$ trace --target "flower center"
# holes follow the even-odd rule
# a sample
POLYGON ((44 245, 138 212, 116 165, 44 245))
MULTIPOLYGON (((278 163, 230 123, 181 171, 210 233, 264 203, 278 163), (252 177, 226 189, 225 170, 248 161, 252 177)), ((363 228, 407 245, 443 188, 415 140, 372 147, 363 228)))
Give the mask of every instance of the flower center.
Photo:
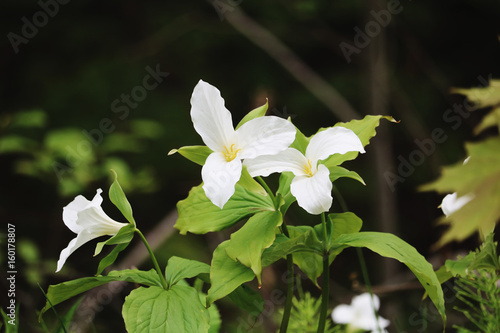
POLYGON ((224 155, 227 161, 228 162, 229 162, 235 159, 237 155, 237 153, 242 149, 235 149, 235 144, 232 144, 229 150, 225 145, 224 147, 225 151, 222 152, 224 155))
POLYGON ((312 167, 311 161, 308 159, 307 158, 307 163, 308 164, 304 165, 304 170, 307 175, 311 177, 313 176, 312 167))

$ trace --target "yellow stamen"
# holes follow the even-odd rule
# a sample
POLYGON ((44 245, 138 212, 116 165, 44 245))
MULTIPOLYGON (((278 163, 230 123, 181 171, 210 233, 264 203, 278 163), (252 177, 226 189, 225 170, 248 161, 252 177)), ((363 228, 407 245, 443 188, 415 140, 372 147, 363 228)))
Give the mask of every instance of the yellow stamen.
POLYGON ((307 160, 308 164, 306 165, 304 165, 304 169, 305 173, 309 176, 313 176, 312 169, 311 161, 309 159, 307 160))
POLYGON ((224 147, 225 151, 223 151, 223 153, 227 161, 228 162, 229 162, 235 159, 237 155, 237 153, 242 149, 236 149, 234 148, 235 144, 232 144, 229 150, 225 145, 224 147))

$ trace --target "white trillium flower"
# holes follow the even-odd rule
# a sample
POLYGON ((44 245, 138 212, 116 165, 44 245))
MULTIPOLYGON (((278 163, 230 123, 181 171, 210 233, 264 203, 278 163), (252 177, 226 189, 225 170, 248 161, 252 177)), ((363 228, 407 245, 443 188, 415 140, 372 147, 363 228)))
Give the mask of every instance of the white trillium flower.
POLYGON ((332 316, 333 321, 340 324, 348 324, 350 328, 359 329, 376 333, 388 332, 384 329, 390 324, 390 321, 380 316, 376 317, 375 312, 380 308, 380 300, 375 294, 372 299, 370 293, 365 293, 352 298, 351 305, 339 305, 333 309, 332 316))
POLYGON ((77 196, 73 201, 63 208, 63 220, 66 226, 73 232, 77 234, 76 238, 72 239, 66 248, 61 251, 60 257, 57 263, 57 268, 56 272, 60 271, 68 257, 78 248, 87 242, 98 237, 107 235, 111 236, 116 235, 121 228, 128 225, 127 223, 120 223, 113 220, 102 210, 101 205, 103 200, 101 196, 102 190, 98 189, 94 197, 91 202, 81 195, 77 196))
POLYGON ((329 177, 330 173, 329 169, 318 161, 324 160, 335 153, 342 154, 352 151, 365 152, 362 144, 358 136, 352 130, 339 126, 329 128, 314 135, 311 139, 307 147, 305 155, 296 149, 290 148, 274 156, 263 156, 249 160, 245 160, 245 163, 251 176, 267 176, 272 173, 288 171, 293 172, 295 176, 291 184, 291 193, 297 199, 298 205, 311 214, 318 214, 328 211, 332 204, 333 199, 331 194, 332 188, 332 184, 329 177))
POLYGON ((191 99, 191 116, 194 127, 204 142, 213 152, 208 157, 202 169, 203 188, 208 198, 221 209, 235 192, 235 185, 241 177, 242 167, 242 159, 251 159, 263 155, 272 155, 280 152, 287 148, 295 140, 296 129, 288 120, 273 116, 258 117, 247 122, 236 130, 233 126, 231 113, 227 110, 219 90, 201 79, 194 89, 191 99))
MULTIPOLYGON (((442 210, 446 217, 448 217, 452 214, 459 210, 474 198, 476 196, 472 193, 471 193, 458 197, 457 192, 449 194, 444 197, 440 206, 439 206, 442 210)), ((462 164, 467 164, 471 157, 467 157, 462 164)))

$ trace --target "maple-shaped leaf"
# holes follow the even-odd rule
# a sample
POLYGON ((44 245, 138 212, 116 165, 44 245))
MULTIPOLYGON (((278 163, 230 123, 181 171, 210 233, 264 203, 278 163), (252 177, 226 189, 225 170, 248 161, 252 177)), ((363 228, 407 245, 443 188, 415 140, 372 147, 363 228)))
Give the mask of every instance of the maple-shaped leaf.
POLYGON ((450 227, 441 238, 436 245, 441 246, 453 240, 460 241, 478 231, 484 236, 492 232, 500 217, 500 137, 494 137, 484 141, 475 143, 466 143, 465 148, 470 158, 466 164, 461 162, 443 169, 442 176, 434 182, 420 187, 425 191, 434 190, 443 194, 454 192, 460 197, 464 195, 472 194, 474 198, 461 208, 448 216, 440 219, 438 223, 449 223, 450 227))
POLYGON ((452 93, 462 94, 466 96, 468 100, 474 103, 476 108, 480 109, 481 108, 492 107, 492 109, 482 120, 476 127, 474 130, 474 134, 478 134, 489 127, 496 126, 500 129, 500 80, 491 79, 488 87, 469 88, 471 89, 459 88, 450 89, 452 93))

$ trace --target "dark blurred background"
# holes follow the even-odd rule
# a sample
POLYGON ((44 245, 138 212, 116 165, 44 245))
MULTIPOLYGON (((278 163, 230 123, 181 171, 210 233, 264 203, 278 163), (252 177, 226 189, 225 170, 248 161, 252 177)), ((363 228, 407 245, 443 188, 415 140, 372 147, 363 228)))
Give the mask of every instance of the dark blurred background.
MULTIPOLYGON (((477 237, 439 249, 431 248, 444 229, 435 225, 441 196, 417 191, 417 187, 438 177, 442 166, 464 159, 463 141, 476 139, 471 131, 484 112, 460 112, 464 97, 448 93, 451 87, 479 87, 500 76, 499 1, 400 1, 265 1, 231 0, 195 1, 19 1, 5 0, 0 3, 2 41, 0 45, 0 101, 0 219, 5 227, 9 223, 16 225, 17 255, 17 300, 22 320, 19 332, 42 331, 35 317, 45 300, 36 283, 47 289, 47 285, 94 274, 99 260, 92 257, 95 241, 75 251, 59 274, 53 273, 60 252, 74 236, 62 223, 62 209, 79 193, 91 199, 100 186, 106 193, 111 181, 110 167, 118 171, 140 229, 153 238, 161 264, 173 254, 210 263, 212 250, 230 233, 180 236, 173 228, 176 202, 186 197, 190 188, 201 183, 200 167, 177 155, 166 156, 172 148, 203 143, 190 122, 190 94, 200 78, 218 87, 236 124, 250 109, 269 101, 269 114, 290 118, 307 136, 315 133, 318 128, 370 114, 392 115, 400 124, 383 121, 365 154, 343 165, 364 177, 367 187, 347 178, 335 182, 351 210, 364 220, 363 230, 391 232, 406 240, 438 267, 447 259, 477 246, 477 237)), ((420 302, 421 293, 405 266, 365 252, 371 280, 382 299, 382 315, 392 321, 391 332, 415 332, 428 325, 429 332, 439 331, 440 321, 429 304, 420 302)), ((95 297, 77 323, 83 328, 91 317, 90 332, 124 331, 120 305, 132 286, 126 286, 111 297, 95 297)), ((332 264, 332 305, 347 301, 364 286, 355 250, 347 250, 332 264)), ((138 242, 120 255, 119 266, 150 267, 138 242)), ((283 262, 265 270, 263 296, 282 287, 283 262)), ((233 332, 245 316, 222 300, 223 332, 233 332)), ((288 223, 312 224, 316 222, 294 205, 288 223)), ((116 220, 124 220, 105 195, 103 209, 116 220)), ((272 316, 267 316, 263 325, 257 325, 251 332, 272 331, 272 316)), ((319 297, 319 290, 303 279, 303 287, 319 297)), ((49 313, 45 324, 50 328, 56 323, 49 313)), ((58 307, 63 314, 72 301, 58 307)), ((341 211, 336 202, 331 211, 341 211)))

